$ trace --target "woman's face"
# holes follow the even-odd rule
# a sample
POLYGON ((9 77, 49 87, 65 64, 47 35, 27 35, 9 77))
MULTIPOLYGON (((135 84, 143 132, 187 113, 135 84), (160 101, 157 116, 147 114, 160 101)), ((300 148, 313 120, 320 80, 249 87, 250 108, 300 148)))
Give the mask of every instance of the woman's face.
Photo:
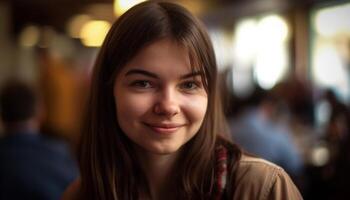
POLYGON ((197 133, 203 121, 207 108, 208 98, 201 79, 201 75, 191 69, 189 54, 186 49, 169 39, 166 39, 157 41, 141 50, 136 56, 125 65, 115 79, 114 88, 114 96, 118 123, 122 130, 131 141, 144 152, 156 154, 168 154, 175 153, 197 133))

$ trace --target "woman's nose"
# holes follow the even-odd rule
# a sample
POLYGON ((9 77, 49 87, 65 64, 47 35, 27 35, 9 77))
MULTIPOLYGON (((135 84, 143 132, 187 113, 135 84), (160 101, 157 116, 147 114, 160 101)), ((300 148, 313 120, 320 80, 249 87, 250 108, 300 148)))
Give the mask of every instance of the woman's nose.
POLYGON ((160 94, 154 106, 154 113, 156 113, 158 115, 162 115, 167 117, 171 117, 174 116, 179 113, 180 110, 178 102, 176 95, 176 92, 171 90, 172 89, 164 89, 164 91, 160 92, 160 94))

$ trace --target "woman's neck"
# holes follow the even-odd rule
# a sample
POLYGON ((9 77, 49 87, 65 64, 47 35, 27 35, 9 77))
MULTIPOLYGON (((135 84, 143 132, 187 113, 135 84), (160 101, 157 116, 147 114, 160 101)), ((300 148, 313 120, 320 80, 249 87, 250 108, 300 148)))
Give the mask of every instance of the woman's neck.
POLYGON ((141 167, 144 172, 148 182, 151 195, 152 199, 156 200, 159 199, 169 199, 169 195, 172 191, 173 186, 172 185, 174 181, 174 169, 176 164, 176 160, 178 156, 178 153, 174 154, 162 155, 158 154, 146 153, 143 151, 142 155, 139 155, 139 159, 141 164, 141 167))

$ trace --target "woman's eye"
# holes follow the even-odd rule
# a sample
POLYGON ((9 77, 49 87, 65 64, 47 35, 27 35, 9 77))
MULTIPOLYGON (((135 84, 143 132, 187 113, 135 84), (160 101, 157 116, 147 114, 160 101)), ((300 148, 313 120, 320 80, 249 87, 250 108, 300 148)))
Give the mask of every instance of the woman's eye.
POLYGON ((192 81, 187 81, 189 82, 185 82, 181 84, 181 89, 189 90, 193 90, 198 88, 198 84, 192 81))
POLYGON ((145 80, 140 80, 136 81, 132 82, 132 84, 130 85, 140 88, 151 88, 152 86, 150 82, 145 80))

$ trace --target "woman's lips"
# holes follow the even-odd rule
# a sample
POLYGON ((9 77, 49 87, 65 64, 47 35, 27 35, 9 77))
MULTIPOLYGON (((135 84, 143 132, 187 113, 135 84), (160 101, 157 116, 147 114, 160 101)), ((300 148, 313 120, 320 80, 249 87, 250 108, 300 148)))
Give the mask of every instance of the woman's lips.
POLYGON ((155 124, 145 123, 146 125, 154 131, 161 134, 170 134, 175 132, 183 126, 184 125, 178 124, 155 124))

